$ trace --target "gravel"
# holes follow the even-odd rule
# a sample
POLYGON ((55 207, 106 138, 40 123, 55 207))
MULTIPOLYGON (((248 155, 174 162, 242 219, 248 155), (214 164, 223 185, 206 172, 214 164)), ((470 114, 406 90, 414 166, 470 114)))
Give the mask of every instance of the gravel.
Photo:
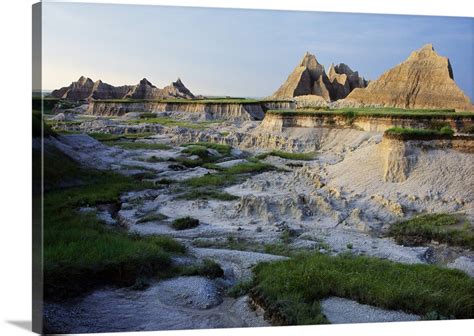
POLYGON ((355 301, 350 300, 337 297, 331 297, 321 301, 322 311, 330 322, 334 324, 351 323, 369 323, 384 322, 407 321, 415 321, 420 320, 420 316, 399 311, 386 310, 368 305, 361 304, 355 301))

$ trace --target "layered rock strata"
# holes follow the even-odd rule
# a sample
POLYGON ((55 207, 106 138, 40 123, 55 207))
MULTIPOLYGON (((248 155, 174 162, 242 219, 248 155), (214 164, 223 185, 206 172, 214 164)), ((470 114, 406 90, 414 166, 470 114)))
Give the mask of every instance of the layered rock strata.
POLYGON ((413 53, 405 61, 384 73, 381 77, 371 83, 364 89, 354 89, 347 97, 348 104, 355 106, 378 106, 414 109, 442 109, 473 110, 470 100, 456 84, 449 59, 436 53, 432 45, 428 44, 413 53))

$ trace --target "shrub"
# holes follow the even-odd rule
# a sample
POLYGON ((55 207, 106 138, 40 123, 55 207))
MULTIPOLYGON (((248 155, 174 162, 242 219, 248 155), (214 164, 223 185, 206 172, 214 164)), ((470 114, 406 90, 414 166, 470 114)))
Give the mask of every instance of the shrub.
POLYGON ((183 270, 183 275, 187 275, 189 276, 194 275, 207 277, 211 279, 222 277, 225 273, 218 263, 210 259, 204 259, 202 263, 198 265, 192 266, 183 270))
POLYGON ((199 220, 188 216, 187 217, 179 218, 174 220, 171 225, 174 229, 178 230, 182 230, 191 229, 196 227, 200 224, 199 220))

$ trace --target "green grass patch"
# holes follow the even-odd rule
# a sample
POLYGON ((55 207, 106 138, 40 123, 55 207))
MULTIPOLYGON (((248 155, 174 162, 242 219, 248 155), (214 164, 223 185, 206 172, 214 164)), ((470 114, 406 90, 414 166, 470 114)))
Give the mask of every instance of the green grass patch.
POLYGON ((275 169, 275 167, 269 164, 262 162, 256 161, 258 162, 245 162, 226 168, 223 169, 223 174, 227 175, 248 174, 256 174, 275 169))
POLYGON ((444 316, 459 318, 474 318, 474 280, 461 271, 442 268, 437 266, 420 264, 412 265, 402 264, 380 259, 347 255, 337 257, 320 254, 301 254, 288 260, 258 264, 254 270, 254 277, 250 292, 253 299, 263 306, 273 322, 277 324, 299 325, 310 324, 319 324, 328 322, 322 313, 319 301, 327 297, 334 296, 346 298, 370 305, 392 310, 401 310, 415 314, 424 315, 436 312, 444 316))
POLYGON ((99 141, 103 142, 112 141, 112 142, 124 139, 136 139, 145 138, 150 136, 154 134, 152 133, 137 133, 115 134, 94 132, 92 133, 88 133, 88 135, 99 141))
POLYGON ((209 155, 209 153, 206 147, 199 145, 188 145, 183 151, 182 149, 182 153, 190 155, 194 155, 198 156, 202 159, 207 158, 209 155))
POLYGON ((145 276, 169 276, 173 274, 170 254, 186 252, 184 246, 169 237, 152 236, 144 237, 129 234, 125 231, 107 226, 96 217, 95 213, 78 212, 80 206, 94 206, 100 204, 117 204, 122 193, 132 190, 139 190, 153 187, 150 183, 140 182, 133 178, 110 172, 85 169, 53 147, 46 147, 44 171, 46 190, 44 197, 44 275, 45 297, 53 299, 81 294, 101 285, 110 284, 130 286, 134 284, 137 278, 145 276))
POLYGON ((209 142, 198 142, 196 143, 189 143, 182 145, 185 147, 193 147, 197 146, 216 150, 220 154, 224 156, 227 156, 231 154, 232 146, 224 144, 213 143, 209 142))
POLYGON ((219 190, 225 187, 241 182, 251 174, 255 174, 274 169, 274 166, 258 161, 253 162, 245 162, 231 167, 225 168, 219 167, 218 173, 209 173, 205 175, 188 179, 182 182, 183 186, 191 188, 178 198, 189 200, 194 199, 214 199, 226 201, 230 201, 238 199, 238 197, 219 190))
POLYGON ((227 290, 227 295, 234 298, 237 298, 242 296, 248 294, 248 293, 252 287, 252 281, 244 280, 245 281, 240 281, 227 290))
POLYGON ((264 159, 269 156, 276 156, 284 159, 293 160, 307 161, 314 160, 316 156, 316 153, 312 152, 302 153, 294 153, 275 150, 272 151, 267 153, 264 153, 256 156, 257 159, 264 159))
POLYGON ((186 217, 174 219, 171 225, 175 230, 182 230, 191 229, 196 227, 200 224, 198 219, 197 219, 188 216, 186 217))
POLYGON ((135 120, 131 120, 125 121, 129 124, 140 124, 144 123, 153 124, 159 124, 168 127, 179 127, 195 129, 203 129, 208 128, 214 125, 221 123, 223 121, 204 121, 196 122, 179 120, 173 119, 169 117, 154 117, 152 118, 142 118, 135 120))
POLYGON ((223 270, 218 263, 210 259, 205 259, 199 264, 186 267, 182 270, 182 275, 191 276, 201 276, 206 277, 212 279, 221 278, 224 274, 223 270))
POLYGON ((389 234, 394 237, 399 244, 408 245, 422 245, 433 240, 442 243, 474 249, 474 226, 463 216, 459 214, 429 214, 415 217, 411 219, 393 224, 390 229, 389 234))
POLYGON ((428 140, 442 138, 450 138, 454 135, 454 131, 448 126, 443 126, 439 130, 435 129, 411 128, 394 127, 390 128, 385 131, 384 135, 389 137, 394 138, 406 140, 428 140))
POLYGON ((239 199, 239 197, 228 193, 215 190, 211 190, 205 189, 206 190, 198 189, 193 189, 193 190, 186 192, 178 197, 178 199, 189 200, 212 200, 210 199, 225 201, 231 201, 239 199))
POLYGON ((123 192, 148 187, 131 178, 110 173, 81 171, 81 176, 90 175, 82 180, 88 183, 81 186, 52 191, 45 193, 44 254, 45 296, 54 298, 78 294, 102 284, 132 285, 138 276, 168 275, 171 270, 170 253, 183 253, 185 249, 182 245, 167 237, 142 237, 129 235, 125 232, 107 227, 91 213, 81 213, 76 210, 79 206, 91 206, 103 203, 116 203, 123 192))
POLYGON ((452 109, 440 109, 436 110, 432 109, 411 109, 389 108, 346 108, 344 109, 325 110, 311 109, 285 110, 270 110, 266 113, 287 116, 313 116, 317 117, 338 116, 343 117, 349 121, 353 121, 358 117, 384 118, 401 119, 405 118, 410 119, 427 119, 448 120, 452 119, 457 120, 461 119, 474 120, 474 114, 471 112, 456 112, 452 109))
POLYGON ((118 141, 116 142, 111 142, 110 145, 117 146, 123 149, 136 150, 134 149, 155 150, 168 150, 172 148, 172 147, 166 144, 158 143, 151 143, 139 142, 135 141, 131 142, 118 141))

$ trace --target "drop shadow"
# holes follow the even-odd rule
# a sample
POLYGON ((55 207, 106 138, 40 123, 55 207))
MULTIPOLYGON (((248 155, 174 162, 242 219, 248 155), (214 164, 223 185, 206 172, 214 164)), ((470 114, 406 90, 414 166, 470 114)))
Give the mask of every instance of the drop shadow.
POLYGON ((32 321, 22 320, 11 320, 6 322, 17 327, 28 331, 32 331, 32 321))

